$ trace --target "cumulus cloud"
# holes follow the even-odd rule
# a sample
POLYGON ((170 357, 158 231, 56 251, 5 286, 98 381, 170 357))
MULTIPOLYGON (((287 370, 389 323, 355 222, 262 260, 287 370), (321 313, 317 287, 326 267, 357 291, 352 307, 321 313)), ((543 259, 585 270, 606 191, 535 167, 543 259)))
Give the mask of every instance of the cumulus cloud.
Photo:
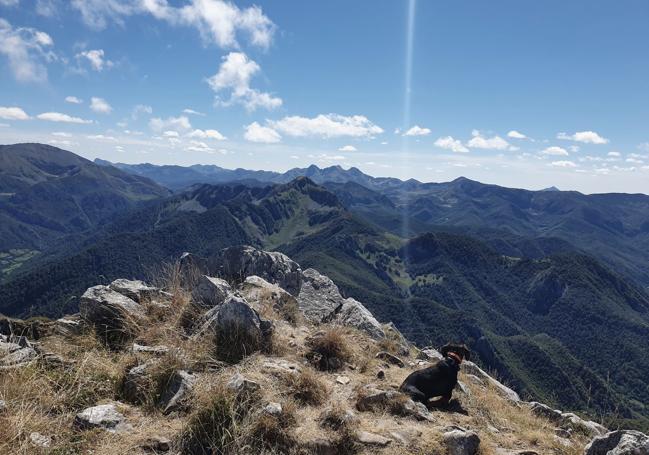
POLYGON ((189 137, 205 139, 225 140, 227 138, 222 135, 219 131, 212 129, 203 130, 199 129, 196 129, 188 134, 189 137))
POLYGON ((188 26, 195 27, 206 42, 214 43, 223 48, 239 48, 238 35, 245 35, 251 44, 263 48, 269 48, 277 26, 265 15, 260 7, 256 6, 241 8, 230 2, 219 0, 192 0, 180 7, 170 6, 167 0, 72 0, 72 6, 80 12, 83 20, 88 26, 98 29, 104 29, 110 21, 123 25, 124 17, 136 14, 149 14, 174 26, 188 26))
POLYGON ((145 105, 139 104, 134 107, 132 112, 131 115, 132 119, 135 120, 142 114, 151 115, 153 111, 152 107, 148 105, 145 105))
POLYGON ((555 161, 550 164, 555 167, 572 168, 576 168, 577 166, 574 162, 570 161, 564 161, 555 161))
POLYGON ((72 136, 70 133, 64 132, 53 132, 51 133, 53 136, 60 137, 68 138, 72 136))
POLYGON ((403 135, 406 136, 425 136, 430 134, 431 132, 432 131, 428 128, 423 128, 417 125, 415 125, 406 131, 403 135))
POLYGON ((245 139, 251 142, 262 143, 277 143, 281 141, 281 136, 278 132, 271 128, 263 126, 256 122, 254 122, 247 126, 244 136, 245 139))
POLYGON ((478 130, 472 130, 472 137, 467 144, 469 148, 474 148, 496 150, 510 150, 514 152, 515 148, 511 147, 509 143, 505 140, 497 135, 492 137, 486 137, 481 134, 478 130))
POLYGON ((512 130, 507 133, 507 137, 517 139, 527 139, 528 137, 526 135, 515 130, 512 130))
POLYGON ((76 104, 82 104, 83 102, 83 100, 74 96, 68 96, 64 99, 67 103, 76 104))
POLYGON ((95 135, 87 135, 86 138, 93 140, 105 141, 109 141, 113 142, 118 140, 116 138, 112 136, 107 136, 102 134, 99 134, 95 135))
POLYGON ((446 149, 458 153, 468 153, 469 149, 464 146, 460 140, 456 140, 451 136, 447 136, 445 137, 440 137, 435 141, 434 145, 440 148, 446 149))
POLYGON ((276 121, 269 121, 271 127, 289 136, 298 137, 307 137, 311 136, 327 138, 340 137, 371 137, 383 133, 383 129, 378 126, 362 115, 346 116, 335 114, 321 114, 312 118, 297 116, 288 116, 276 121))
POLYGON ((249 111, 253 111, 259 108, 273 109, 282 105, 282 99, 250 87, 250 82, 253 76, 260 71, 259 65, 244 54, 240 52, 232 52, 223 57, 219 70, 216 74, 207 79, 207 81, 213 91, 217 93, 217 102, 223 105, 241 104, 249 111), (223 100, 218 97, 218 93, 229 92, 229 99, 223 100))
POLYGON ((541 153, 546 155, 561 156, 568 156, 569 154, 566 149, 556 146, 552 146, 544 149, 541 153))
POLYGON ((619 157, 622 155, 619 152, 613 151, 606 154, 610 157, 619 157))
POLYGON ((557 136, 558 139, 575 141, 577 142, 595 144, 607 144, 610 140, 601 136, 597 133, 593 131, 582 131, 572 134, 568 134, 564 132, 558 133, 557 136))
POLYGON ((0 106, 0 118, 7 120, 28 120, 30 117, 22 108, 18 107, 6 107, 0 106))
POLYGON ((157 118, 152 118, 149 122, 149 126, 153 131, 159 132, 165 130, 171 130, 183 132, 191 129, 191 124, 186 116, 180 116, 178 117, 168 117, 167 119, 157 118))
POLYGON ((55 56, 51 49, 54 43, 52 39, 47 33, 31 28, 13 28, 9 22, 4 19, 0 18, 0 55, 4 55, 7 59, 14 78, 20 82, 43 82, 47 80, 47 71, 45 63, 55 60, 55 56))
POLYGON ((87 124, 94 123, 90 120, 86 120, 78 117, 69 116, 69 115, 57 112, 45 112, 47 113, 42 113, 36 116, 38 119, 55 122, 70 123, 83 124, 87 124))
POLYGON ((351 145, 346 145, 339 148, 338 151, 345 152, 356 152, 357 150, 357 148, 351 145))
POLYGON ((205 116, 205 114, 189 108, 185 108, 182 112, 189 115, 205 116))
POLYGON ((78 53, 76 56, 79 59, 86 59, 89 63, 92 69, 98 72, 100 72, 105 69, 110 68, 115 64, 111 61, 104 58, 104 54, 105 54, 103 49, 97 49, 93 50, 89 50, 78 53))
POLYGON ((96 97, 92 97, 91 100, 90 107, 94 112, 106 114, 110 113, 112 110, 112 108, 108 102, 102 98, 96 97))

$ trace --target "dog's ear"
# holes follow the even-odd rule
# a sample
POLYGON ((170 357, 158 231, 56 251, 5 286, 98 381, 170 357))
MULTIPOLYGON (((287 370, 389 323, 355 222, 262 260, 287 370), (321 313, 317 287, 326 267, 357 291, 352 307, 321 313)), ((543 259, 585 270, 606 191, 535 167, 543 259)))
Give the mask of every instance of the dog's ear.
POLYGON ((468 361, 470 360, 471 354, 471 353, 469 349, 466 345, 462 345, 462 346, 464 353, 464 359, 468 361))
POLYGON ((446 343, 441 349, 440 352, 443 357, 446 357, 449 351, 451 350, 452 346, 450 343, 446 343))

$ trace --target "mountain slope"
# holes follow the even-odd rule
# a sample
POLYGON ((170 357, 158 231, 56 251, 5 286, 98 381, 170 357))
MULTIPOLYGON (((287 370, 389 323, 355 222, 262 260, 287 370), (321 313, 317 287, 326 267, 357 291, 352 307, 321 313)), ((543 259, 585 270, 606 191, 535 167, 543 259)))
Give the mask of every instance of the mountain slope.
POLYGON ((18 144, 0 147, 0 229, 0 254, 6 254, 12 250, 21 249, 38 252, 55 244, 57 240, 67 235, 92 230, 117 214, 129 210, 144 201, 160 198, 169 195, 168 190, 147 179, 123 172, 115 168, 100 167, 76 155, 57 148, 39 144, 18 144))

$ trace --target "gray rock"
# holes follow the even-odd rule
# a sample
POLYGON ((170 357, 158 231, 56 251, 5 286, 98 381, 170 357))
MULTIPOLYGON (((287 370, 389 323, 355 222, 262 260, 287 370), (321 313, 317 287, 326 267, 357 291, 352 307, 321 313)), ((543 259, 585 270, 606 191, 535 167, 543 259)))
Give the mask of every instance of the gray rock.
POLYGON ((382 351, 377 353, 375 357, 378 359, 382 360, 389 364, 395 365, 401 368, 404 368, 405 366, 404 362, 399 358, 396 356, 385 351, 382 351))
POLYGON ((277 416, 281 415, 283 410, 281 404, 279 403, 274 402, 270 402, 263 408, 263 412, 269 415, 276 416, 277 416))
POLYGON ((0 414, 1 414, 6 410, 7 406, 5 401, 4 400, 0 400, 0 414))
POLYGON ((299 265, 283 254, 278 252, 269 252, 258 250, 251 246, 234 246, 222 251, 220 256, 222 276, 231 281, 242 282, 247 277, 255 275, 260 277, 271 283, 275 284, 295 296, 299 294, 302 281, 302 274, 299 265))
POLYGON ((217 357, 222 360, 233 363, 240 361, 244 357, 261 349, 264 339, 269 337, 267 324, 262 329, 262 322, 259 316, 242 297, 231 295, 223 304, 209 311, 206 317, 208 318, 207 327, 215 336, 217 357))
POLYGON ((133 342, 132 349, 133 353, 145 353, 152 354, 157 356, 166 354, 170 350, 166 345, 149 346, 141 345, 133 342))
POLYGON ((37 432, 32 432, 30 435, 30 440, 32 444, 36 447, 43 448, 49 448, 52 442, 52 438, 37 432))
POLYGON ((66 317, 55 320, 54 332, 58 334, 66 337, 73 336, 81 334, 83 330, 83 326, 81 322, 79 316, 75 317, 66 317))
POLYGON ((255 393, 261 389, 261 386, 256 381, 249 380, 239 373, 236 373, 228 382, 226 386, 231 390, 239 397, 247 397, 255 393))
POLYGON ((377 434, 364 431, 357 431, 356 438, 358 442, 364 445, 380 447, 386 447, 393 441, 390 439, 377 434))
POLYGON ((339 376, 336 376, 336 381, 338 384, 345 385, 349 384, 351 380, 350 379, 348 376, 341 375, 337 375, 339 376))
POLYGON ((165 390, 161 395, 158 405, 159 407, 165 415, 175 411, 178 411, 186 409, 189 397, 192 391, 196 381, 196 377, 192 374, 183 370, 179 370, 174 373, 165 390))
POLYGON ((419 430, 407 429, 402 429, 400 430, 394 430, 389 432, 390 437, 395 441, 405 446, 408 446, 419 439, 423 433, 419 430))
POLYGON ((191 287, 201 275, 209 274, 208 259, 186 252, 180 256, 178 263, 178 268, 181 284, 187 287, 191 287))
POLYGON ((399 345, 399 355, 406 356, 410 355, 410 343, 396 327, 392 321, 382 325, 382 329, 386 337, 390 338, 396 341, 399 345))
POLYGON ((109 288, 131 299, 136 302, 140 303, 162 295, 161 290, 158 288, 149 286, 139 280, 117 279, 110 284, 109 288))
POLYGON ((649 436, 638 431, 628 430, 620 430, 611 432, 593 439, 586 447, 584 451, 584 455, 649 455, 649 436))
POLYGON ((38 358, 38 353, 28 342, 24 341, 22 343, 6 342, 0 342, 0 370, 5 369, 10 369, 25 366, 38 358))
MULTIPOLYGON (((295 297, 277 285, 269 282, 258 276, 250 276, 239 286, 238 290, 243 297, 248 301, 251 306, 260 305, 265 302, 269 304, 275 311, 280 311, 287 305, 297 305, 297 301, 295 297)), ((258 311, 260 309, 256 307, 258 311)))
POLYGON ((74 421, 74 425, 78 428, 84 430, 86 429, 101 428, 111 432, 115 432, 126 431, 132 427, 125 422, 125 418, 121 413, 117 411, 115 404, 105 404, 88 408, 77 414, 74 421))
POLYGON ((342 307, 345 300, 340 293, 338 288, 331 279, 310 268, 305 270, 302 274, 303 283, 298 298, 299 307, 308 321, 315 323, 322 323, 331 321, 342 307))
POLYGON ((591 437, 600 436, 607 433, 608 429, 601 425, 593 421, 584 420, 573 413, 565 413, 559 410, 555 410, 544 404, 536 402, 530 402, 529 405, 531 410, 534 415, 545 418, 558 425, 563 429, 575 430, 585 434, 591 437))
POLYGON ((143 308, 135 301, 103 285, 99 285, 90 288, 83 294, 80 300, 80 317, 88 326, 93 327, 98 337, 104 341, 111 348, 121 347, 127 341, 136 336, 139 331, 141 321, 144 315, 143 308))
POLYGON ((342 307, 338 309, 334 320, 343 325, 354 327, 367 333, 371 337, 375 339, 381 339, 385 337, 381 324, 375 319, 371 312, 364 307, 361 303, 352 298, 348 298, 343 301, 342 307))
POLYGON ((131 368, 125 374, 121 390, 123 396, 126 401, 137 404, 145 402, 153 392, 153 380, 151 377, 151 370, 157 365, 157 361, 149 361, 131 368))
POLYGON ((192 300, 194 304, 204 308, 211 308, 223 304, 228 297, 233 292, 227 281, 219 278, 210 277, 206 275, 201 275, 198 279, 192 290, 192 300))
POLYGON ((500 395, 514 402, 520 402, 520 396, 513 390, 498 381, 489 375, 474 363, 466 360, 461 364, 461 371, 467 374, 471 374, 494 386, 500 395))
POLYGON ((480 438, 475 432, 462 429, 454 429, 443 434, 443 439, 448 451, 448 455, 477 455, 480 443, 480 438))
POLYGON ((302 369, 298 364, 287 361, 283 359, 267 359, 262 365, 262 371, 264 371, 275 374, 296 374, 300 373, 302 369))
POLYGON ((443 356, 440 352, 433 348, 425 348, 418 352, 417 359, 424 360, 434 361, 443 360, 443 356))
POLYGON ((144 442, 140 444, 140 448, 147 452, 155 452, 153 453, 168 452, 171 448, 171 441, 167 438, 160 436, 152 436, 154 437, 147 438, 144 442))

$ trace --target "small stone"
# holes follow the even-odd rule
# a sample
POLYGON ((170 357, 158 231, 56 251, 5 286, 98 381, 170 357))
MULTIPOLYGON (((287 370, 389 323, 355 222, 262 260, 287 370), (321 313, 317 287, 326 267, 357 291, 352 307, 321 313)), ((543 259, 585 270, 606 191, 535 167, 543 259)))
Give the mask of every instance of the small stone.
POLYGON ((234 391, 239 396, 247 396, 251 394, 260 390, 261 386, 257 382, 247 379, 239 373, 237 373, 228 381, 227 386, 230 390, 234 391))
POLYGON ((155 355, 163 355, 170 351, 168 347, 164 345, 150 346, 141 345, 136 343, 133 343, 132 349, 134 353, 147 353, 155 355))
POLYGON ((480 443, 480 439, 475 432, 463 429, 454 429, 443 434, 443 439, 448 451, 448 455, 477 455, 480 443))
POLYGON ((285 373, 293 374, 297 374, 301 372, 301 367, 294 363, 287 361, 283 359, 269 359, 262 364, 262 370, 277 374, 278 373, 282 374, 285 373))
POLYGON ((342 385, 346 385, 350 383, 350 377, 340 375, 336 377, 336 382, 342 385))
POLYGON ((385 374, 384 370, 379 370, 377 373, 377 378, 383 380, 385 378, 385 374))
POLYGON ((283 409, 280 403, 272 402, 270 402, 264 407, 263 411, 267 414, 274 416, 278 416, 282 414, 283 409))
POLYGON ((409 430, 405 429, 403 430, 398 430, 390 431, 389 436, 394 440, 398 442, 403 445, 407 446, 411 444, 422 436, 422 432, 418 430, 409 430))
POLYGON ((52 438, 37 432, 32 432, 30 435, 30 440, 33 445, 37 447, 44 448, 49 448, 52 442, 52 438))
POLYGON ((0 414, 4 412, 5 411, 7 406, 6 407, 6 402, 4 400, 0 400, 0 414))
POLYGON ((377 434, 364 431, 359 431, 356 433, 356 437, 359 443, 366 445, 381 447, 386 447, 393 441, 390 439, 377 434))
POLYGON ((74 425, 78 428, 84 430, 86 429, 101 428, 111 432, 118 432, 132 427, 124 422, 125 418, 116 408, 115 404, 105 404, 88 408, 77 414, 74 421, 74 425))
POLYGON ((178 370, 173 375, 166 389, 160 398, 158 405, 162 410, 165 415, 175 411, 184 410, 187 404, 188 398, 193 389, 196 379, 195 375, 183 370, 178 370))
POLYGON ((399 358, 385 351, 381 351, 376 354, 376 358, 379 359, 383 360, 388 363, 403 368, 405 367, 405 363, 399 358))
POLYGON ((157 453, 162 452, 166 452, 170 450, 171 446, 171 441, 164 437, 158 436, 154 436, 144 441, 140 446, 144 451, 157 453))

